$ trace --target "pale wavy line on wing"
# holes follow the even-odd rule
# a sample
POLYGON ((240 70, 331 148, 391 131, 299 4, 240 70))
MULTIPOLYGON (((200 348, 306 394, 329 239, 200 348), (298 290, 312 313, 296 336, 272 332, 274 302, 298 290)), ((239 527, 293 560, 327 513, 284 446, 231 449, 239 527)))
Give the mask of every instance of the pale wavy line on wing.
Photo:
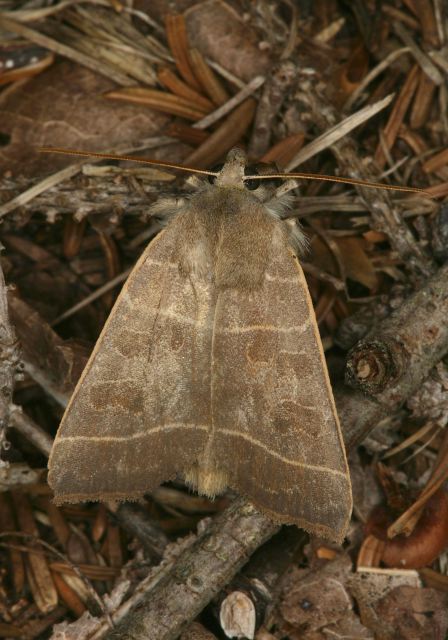
POLYGON ((265 275, 265 280, 269 282, 290 283, 297 283, 299 278, 295 275, 290 277, 285 277, 274 275, 267 273, 265 275))
MULTIPOLYGON (((265 275, 265 280, 269 282, 290 283, 298 283, 298 276, 294 275, 289 277, 284 277, 276 275, 271 274, 267 272, 265 275)), ((165 261, 147 257, 145 263, 161 267, 168 267, 174 269, 179 269, 179 263, 165 261)))
MULTIPOLYGON (((303 334, 310 326, 311 322, 308 317, 305 322, 295 325, 283 326, 268 324, 250 324, 224 327, 216 330, 217 335, 237 335, 247 333, 254 331, 267 332, 276 332, 284 334, 289 334, 296 333, 299 335, 303 334)), ((175 320, 181 324, 185 324, 193 327, 202 328, 209 326, 201 319, 196 319, 176 312, 171 309, 161 309, 157 311, 159 316, 175 320)), ((156 312, 154 309, 146 308, 145 313, 149 315, 156 312)))
POLYGON ((306 331, 310 326, 310 320, 308 317, 306 321, 298 325, 283 326, 273 325, 243 325, 226 327, 217 331, 218 334, 241 334, 253 331, 269 331, 287 334, 296 332, 300 335, 306 331))
MULTIPOLYGON (((60 436, 55 444, 60 444, 64 442, 74 442, 78 441, 97 442, 123 442, 143 438, 159 433, 177 429, 198 429, 204 431, 209 431, 209 425, 199 425, 192 423, 174 423, 140 431, 124 436, 86 436, 82 435, 72 436, 60 436)), ((228 429, 216 428, 217 433, 241 438, 262 449, 269 455, 276 458, 289 465, 314 471, 325 472, 325 473, 346 478, 346 473, 320 465, 314 465, 295 460, 292 460, 274 451, 262 442, 244 433, 228 429)))
POLYGON ((209 427, 206 425, 199 425, 195 423, 173 423, 160 426, 134 432, 134 433, 121 436, 103 436, 87 435, 59 436, 57 443, 64 442, 84 441, 95 442, 122 442, 144 438, 154 434, 179 429, 186 429, 208 431, 209 427))
POLYGON ((262 448, 265 452, 287 464, 301 468, 328 473, 332 475, 339 476, 346 478, 346 473, 338 470, 319 465, 314 465, 295 460, 289 459, 274 451, 262 442, 245 433, 228 429, 221 429, 217 432, 227 435, 241 438, 249 442, 255 446, 262 448))

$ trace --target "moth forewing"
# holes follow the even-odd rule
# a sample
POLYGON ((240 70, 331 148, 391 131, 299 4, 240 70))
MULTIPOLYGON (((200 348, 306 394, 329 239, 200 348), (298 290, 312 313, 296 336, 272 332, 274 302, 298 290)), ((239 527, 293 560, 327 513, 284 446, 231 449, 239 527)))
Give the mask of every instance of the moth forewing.
POLYGON ((249 191, 244 187, 244 155, 233 150, 213 185, 205 183, 171 216, 167 228, 149 245, 134 269, 116 303, 63 418, 51 456, 49 480, 58 502, 87 500, 136 499, 178 473, 202 493, 213 496, 230 485, 275 519, 296 524, 311 532, 341 542, 351 514, 351 488, 343 444, 314 313, 302 270, 290 249, 287 227, 275 214, 276 207, 263 205, 265 189, 249 191))
POLYGON ((343 442, 314 313, 302 269, 281 235, 274 244, 262 287, 248 295, 237 289, 226 289, 219 296, 216 309, 216 327, 213 353, 215 365, 214 416, 216 424, 216 451, 229 451, 221 460, 229 476, 229 483, 277 520, 297 524, 312 533, 341 542, 348 526, 352 506, 350 481, 343 442))

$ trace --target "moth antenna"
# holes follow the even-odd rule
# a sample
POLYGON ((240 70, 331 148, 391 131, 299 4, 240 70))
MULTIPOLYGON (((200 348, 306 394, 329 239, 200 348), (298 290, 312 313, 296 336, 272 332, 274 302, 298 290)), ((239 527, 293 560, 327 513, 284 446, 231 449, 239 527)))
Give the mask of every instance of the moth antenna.
MULTIPOLYGON (((426 197, 433 198, 434 196, 422 188, 390 185, 357 179, 348 178, 309 173, 269 173, 271 174, 251 175, 245 175, 243 180, 254 180, 281 179, 285 180, 294 178, 299 179, 314 180, 345 184, 363 186, 369 188, 377 188, 385 190, 424 194, 426 197)), ((44 153, 55 153, 80 157, 117 160, 125 160, 145 164, 178 170, 190 173, 211 176, 218 176, 219 172, 195 168, 179 164, 157 160, 152 160, 145 158, 114 154, 95 152, 87 152, 71 149, 66 149, 54 147, 40 147, 38 151, 44 153)))
POLYGON ((133 161, 138 163, 174 169, 186 172, 212 176, 217 176, 219 172, 198 169, 174 163, 157 160, 151 160, 146 158, 123 155, 119 155, 106 153, 92 152, 85 152, 77 150, 52 147, 40 147, 37 151, 44 153, 54 153, 82 157, 89 157, 101 159, 122 160, 133 161))
POLYGON ((373 182, 357 179, 348 178, 309 173, 270 173, 272 174, 250 175, 245 175, 243 180, 263 180, 276 178, 285 180, 293 178, 300 179, 325 181, 329 182, 346 184, 362 186, 370 188, 377 188, 385 190, 390 190, 415 193, 421 193, 430 198, 433 198, 434 196, 422 188, 414 187, 407 187, 395 185, 391 185, 373 182))

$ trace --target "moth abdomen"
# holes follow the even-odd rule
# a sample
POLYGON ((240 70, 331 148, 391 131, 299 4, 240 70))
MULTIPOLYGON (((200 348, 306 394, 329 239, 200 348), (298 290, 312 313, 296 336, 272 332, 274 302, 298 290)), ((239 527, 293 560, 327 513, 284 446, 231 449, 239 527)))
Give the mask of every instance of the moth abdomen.
POLYGON ((209 465, 205 462, 201 461, 201 463, 195 463, 184 472, 184 479, 187 485, 198 492, 200 495, 204 495, 210 498, 213 498, 223 493, 229 485, 229 477, 226 471, 216 466, 209 465))

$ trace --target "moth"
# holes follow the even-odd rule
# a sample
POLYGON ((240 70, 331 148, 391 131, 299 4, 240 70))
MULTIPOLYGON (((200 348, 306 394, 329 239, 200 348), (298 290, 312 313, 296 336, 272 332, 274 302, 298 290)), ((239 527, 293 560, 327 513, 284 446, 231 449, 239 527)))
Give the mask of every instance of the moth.
POLYGON ((286 202, 275 195, 264 180, 286 174, 250 175, 243 151, 234 148, 219 172, 196 171, 213 176, 212 183, 198 179, 195 192, 176 203, 162 201, 157 210, 170 216, 167 226, 146 248, 121 291, 63 416, 49 460, 49 481, 57 503, 85 501, 135 500, 179 474, 191 488, 210 498, 231 487, 276 521, 295 524, 311 533, 339 542, 344 539, 352 509, 351 485, 343 441, 313 307, 296 251, 304 242, 303 233, 280 218, 286 202))

